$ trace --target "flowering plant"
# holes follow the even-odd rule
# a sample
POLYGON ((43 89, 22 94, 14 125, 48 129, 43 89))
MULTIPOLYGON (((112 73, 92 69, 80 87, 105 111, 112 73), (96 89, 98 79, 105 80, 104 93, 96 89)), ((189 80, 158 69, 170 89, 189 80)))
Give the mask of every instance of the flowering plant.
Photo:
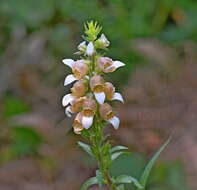
POLYGON ((107 185, 112 190, 125 190, 124 184, 129 183, 133 183, 138 190, 144 190, 146 185, 146 181, 155 161, 161 152, 169 142, 169 140, 162 146, 147 165, 140 179, 138 180, 131 176, 123 175, 116 177, 111 176, 110 169, 112 162, 125 152, 128 148, 124 146, 118 146, 112 147, 106 135, 102 132, 108 122, 110 124, 116 129, 118 129, 120 121, 118 117, 115 114, 109 102, 117 100, 117 101, 124 102, 122 95, 118 91, 117 93, 114 86, 111 82, 106 82, 104 78, 105 74, 113 72, 117 69, 126 65, 120 61, 115 61, 110 58, 103 56, 102 52, 106 50, 110 43, 104 34, 100 34, 102 28, 95 22, 92 21, 85 24, 85 36, 83 36, 85 41, 81 42, 78 46, 78 51, 75 53, 80 56, 80 60, 75 61, 71 59, 64 59, 63 63, 71 68, 73 74, 68 75, 65 79, 64 84, 65 86, 75 82, 70 93, 64 96, 62 100, 62 103, 65 108, 65 112, 68 117, 72 117, 72 114, 77 113, 73 122, 73 129, 76 134, 79 134, 84 137, 89 144, 78 142, 79 146, 91 156, 94 157, 98 164, 98 169, 95 177, 90 178, 82 185, 81 190, 85 190, 92 185, 96 184, 100 186, 107 185))

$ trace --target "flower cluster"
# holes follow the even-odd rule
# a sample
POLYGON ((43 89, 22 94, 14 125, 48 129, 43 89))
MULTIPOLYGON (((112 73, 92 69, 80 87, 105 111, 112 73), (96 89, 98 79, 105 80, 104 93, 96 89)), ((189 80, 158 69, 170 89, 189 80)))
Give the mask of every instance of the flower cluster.
POLYGON ((83 129, 87 129, 91 127, 94 121, 94 119, 97 115, 101 120, 107 121, 113 125, 116 130, 119 126, 119 118, 115 115, 109 102, 113 100, 117 100, 123 102, 123 99, 121 94, 115 91, 115 88, 113 84, 105 81, 103 77, 105 73, 113 72, 118 68, 124 66, 125 64, 119 61, 113 61, 111 58, 105 57, 98 53, 98 50, 105 50, 110 44, 110 43, 103 33, 98 39, 97 37, 99 34, 101 29, 96 23, 90 22, 85 27, 85 31, 86 37, 84 37, 86 41, 81 42, 78 46, 78 50, 77 54, 81 56, 81 60, 64 59, 63 63, 72 69, 72 74, 69 74, 65 79, 64 84, 65 86, 75 82, 71 89, 71 93, 64 96, 62 100, 62 103, 65 108, 65 112, 68 117, 71 117, 72 114, 77 113, 77 114, 73 122, 73 129, 76 134, 80 134, 83 129))

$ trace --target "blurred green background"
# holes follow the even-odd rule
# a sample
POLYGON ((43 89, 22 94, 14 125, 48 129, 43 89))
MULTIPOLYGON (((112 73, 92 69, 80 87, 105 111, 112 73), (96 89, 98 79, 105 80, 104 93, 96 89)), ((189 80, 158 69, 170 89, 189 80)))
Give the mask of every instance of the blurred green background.
MULTIPOLYGON (((197 139, 196 132, 197 116, 197 74, 197 0, 38 0, 0 0, 0 126, 1 130, 0 137, 0 189, 5 190, 56 190, 79 189, 80 184, 87 178, 94 175, 96 164, 80 151, 76 144, 80 137, 73 134, 71 127, 71 120, 66 118, 61 103, 61 99, 64 94, 69 92, 69 88, 63 88, 64 77, 70 72, 60 61, 64 58, 78 58, 72 53, 76 52, 76 46, 82 41, 83 25, 85 21, 96 20, 103 27, 103 31, 111 43, 108 53, 110 57, 125 62, 126 66, 112 75, 106 80, 112 80, 118 89, 122 89, 126 102, 124 106, 117 104, 116 107, 121 119, 121 126, 119 131, 111 131, 114 142, 130 146, 132 154, 121 157, 115 161, 111 171, 115 176, 126 172, 138 177, 149 157, 169 135, 173 135, 173 142, 164 153, 154 170, 149 181, 148 190, 182 190, 197 189, 196 179, 197 175, 197 139)), ((91 189, 98 189, 96 186, 91 189)))

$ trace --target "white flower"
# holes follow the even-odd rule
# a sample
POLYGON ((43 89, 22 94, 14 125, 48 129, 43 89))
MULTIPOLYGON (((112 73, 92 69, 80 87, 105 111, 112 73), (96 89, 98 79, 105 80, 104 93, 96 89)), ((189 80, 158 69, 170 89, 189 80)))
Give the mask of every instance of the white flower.
POLYGON ((65 108, 68 104, 71 104, 73 100, 77 99, 73 96, 71 95, 73 94, 66 94, 62 99, 62 104, 65 108))
POLYGON ((97 101, 99 104, 103 104, 105 100, 105 93, 103 92, 94 92, 95 97, 97 101))
POLYGON ((89 117, 85 116, 82 116, 82 124, 85 129, 86 129, 90 128, 93 123, 93 120, 94 116, 87 116, 89 117))
POLYGON ((120 121, 118 117, 114 116, 112 118, 107 121, 112 124, 114 128, 114 129, 118 129, 119 127, 120 121))
POLYGON ((117 92, 115 92, 111 100, 117 100, 122 102, 123 104, 124 102, 124 100, 121 94, 117 92))
POLYGON ((65 114, 69 117, 73 116, 70 114, 74 114, 73 113, 71 110, 71 106, 68 106, 65 110, 65 114))
POLYGON ((86 50, 86 46, 87 48, 86 43, 84 40, 83 42, 81 42, 78 46, 78 50, 82 52, 85 52, 86 50))
POLYGON ((114 61, 111 59, 107 57, 100 57, 98 60, 98 66, 100 70, 106 73, 113 72, 118 68, 124 66, 125 66, 125 64, 119 61, 114 61))
POLYGON ((75 63, 75 61, 71 59, 64 59, 62 60, 64 64, 68 66, 72 69, 75 63))
POLYGON ((94 46, 92 42, 89 42, 89 43, 86 49, 86 53, 88 56, 92 56, 94 52, 94 46))
POLYGON ((77 80, 79 80, 72 74, 68 74, 70 75, 67 75, 64 82, 64 86, 68 85, 77 80))

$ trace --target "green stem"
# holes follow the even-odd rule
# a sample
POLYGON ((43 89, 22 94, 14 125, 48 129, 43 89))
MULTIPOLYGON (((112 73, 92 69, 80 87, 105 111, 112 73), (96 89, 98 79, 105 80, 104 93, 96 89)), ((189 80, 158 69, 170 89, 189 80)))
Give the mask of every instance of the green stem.
POLYGON ((112 190, 117 190, 117 188, 115 184, 114 184, 109 171, 111 164, 111 160, 110 147, 109 142, 105 142, 104 138, 103 129, 102 123, 99 121, 99 117, 97 117, 95 123, 92 127, 90 137, 90 142, 93 153, 96 160, 98 164, 99 170, 102 174, 103 178, 104 185, 105 184, 112 190))

